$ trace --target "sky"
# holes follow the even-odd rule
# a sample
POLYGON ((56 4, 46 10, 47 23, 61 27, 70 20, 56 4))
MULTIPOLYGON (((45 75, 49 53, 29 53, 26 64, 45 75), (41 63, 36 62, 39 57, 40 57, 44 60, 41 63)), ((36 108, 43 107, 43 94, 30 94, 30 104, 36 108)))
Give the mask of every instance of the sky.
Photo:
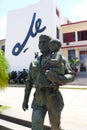
MULTIPOLYGON (((56 0, 58 5, 61 10, 61 11, 64 16, 65 17, 66 17, 72 22, 83 21, 87 20, 87 0, 56 0)), ((4 39, 6 37, 6 33, 7 19, 7 15, 8 11, 9 11, 22 8, 28 6, 28 5, 36 3, 40 1, 41 0, 0 0, 0 39, 4 39)))

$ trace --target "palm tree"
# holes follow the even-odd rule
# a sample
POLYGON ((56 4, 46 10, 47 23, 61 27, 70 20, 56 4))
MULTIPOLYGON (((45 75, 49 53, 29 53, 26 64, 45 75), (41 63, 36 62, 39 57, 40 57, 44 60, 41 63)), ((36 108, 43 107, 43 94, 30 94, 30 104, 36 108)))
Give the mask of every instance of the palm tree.
MULTIPOLYGON (((3 51, 1 49, 0 52, 0 89, 4 89, 8 86, 9 76, 8 72, 9 66, 8 62, 5 56, 3 51)), ((4 110, 10 108, 7 106, 0 105, 0 112, 2 112, 4 110)))
POLYGON ((81 61, 76 57, 71 59, 70 58, 69 62, 72 69, 75 70, 77 67, 78 66, 81 64, 81 61))
POLYGON ((1 49, 0 52, 0 89, 3 89, 7 87, 8 85, 9 75, 8 74, 9 64, 5 56, 3 51, 1 49))
POLYGON ((73 71, 74 75, 77 75, 78 70, 77 66, 81 65, 82 62, 76 57, 77 58, 73 58, 69 60, 70 65, 73 71))

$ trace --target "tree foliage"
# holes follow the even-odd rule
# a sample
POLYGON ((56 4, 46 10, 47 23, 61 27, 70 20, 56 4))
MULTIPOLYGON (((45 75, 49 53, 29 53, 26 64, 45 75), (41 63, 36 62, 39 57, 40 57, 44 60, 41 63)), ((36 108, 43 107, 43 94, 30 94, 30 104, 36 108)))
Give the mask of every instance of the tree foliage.
POLYGON ((3 89, 7 87, 8 85, 9 75, 8 74, 9 64, 5 56, 3 51, 1 49, 0 52, 0 88, 3 89))
POLYGON ((74 58, 70 60, 69 61, 70 65, 73 70, 76 69, 77 66, 81 65, 82 62, 76 57, 77 58, 74 58))

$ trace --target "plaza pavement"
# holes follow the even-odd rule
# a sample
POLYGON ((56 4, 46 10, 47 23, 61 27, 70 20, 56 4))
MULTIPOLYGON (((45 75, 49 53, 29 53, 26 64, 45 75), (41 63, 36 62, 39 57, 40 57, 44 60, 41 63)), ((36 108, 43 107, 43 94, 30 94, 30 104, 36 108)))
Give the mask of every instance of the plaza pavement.
MULTIPOLYGON (((87 86, 68 85, 67 85, 60 87, 60 90, 63 96, 65 105, 63 110, 62 112, 61 121, 61 125, 64 130, 87 130, 87 86)), ((35 90, 33 87, 30 97, 29 104, 29 110, 24 112, 22 109, 22 105, 24 93, 24 89, 23 85, 21 86, 10 85, 6 90, 0 90, 0 105, 2 105, 9 106, 10 108, 1 112, 2 115, 6 115, 12 117, 13 117, 27 121, 31 121, 31 113, 32 115, 31 103, 33 98, 33 94, 35 90)), ((5 120, 0 119, 0 125, 6 126, 7 127, 13 130, 20 130, 18 129, 25 130, 30 130, 30 128, 13 123, 5 121, 5 120)), ((45 118, 45 125, 50 126, 48 115, 48 113, 45 118)))

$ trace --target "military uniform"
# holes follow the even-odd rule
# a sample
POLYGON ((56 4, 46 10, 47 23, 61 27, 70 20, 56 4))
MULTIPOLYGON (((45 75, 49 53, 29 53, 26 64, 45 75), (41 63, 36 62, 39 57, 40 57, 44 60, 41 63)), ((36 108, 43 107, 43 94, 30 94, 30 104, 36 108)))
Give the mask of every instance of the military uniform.
MULTIPOLYGON (((41 35, 39 38, 39 48, 42 54, 41 56, 37 56, 34 61, 30 64, 28 76, 26 82, 25 92, 23 104, 22 106, 24 111, 25 110, 28 109, 28 102, 30 93, 32 88, 35 87, 36 91, 35 91, 33 100, 32 105, 33 110, 32 115, 32 130, 44 130, 44 119, 47 111, 48 113, 50 122, 52 130, 61 130, 60 126, 61 112, 64 106, 64 104, 62 96, 59 90, 59 85, 60 83, 65 84, 69 82, 72 82, 74 79, 71 68, 70 67, 67 63, 67 61, 63 58, 62 58, 63 60, 64 68, 63 72, 65 72, 65 75, 61 75, 57 73, 54 71, 55 67, 46 73, 45 72, 43 68, 44 68, 44 63, 49 55, 51 54, 49 48, 49 42, 51 39, 49 36, 45 35, 41 35)), ((56 66, 56 71, 57 69, 57 64, 56 66)), ((56 42, 60 42, 58 41, 56 40, 56 42)), ((50 64, 53 65, 55 64, 50 64)))
MULTIPOLYGON (((44 76, 41 68, 41 62, 43 61, 43 57, 41 56, 39 57, 38 57, 32 62, 30 66, 28 75, 26 83, 25 93, 24 102, 26 104, 28 104, 28 101, 31 90, 33 86, 37 89, 36 90, 34 94, 34 98, 32 104, 33 111, 32 116, 32 130, 42 130, 44 129, 43 125, 45 116, 47 111, 48 111, 49 117, 50 122, 52 127, 52 130, 60 130, 60 124, 61 112, 63 108, 64 104, 62 96, 58 88, 58 85, 57 87, 56 85, 54 90, 54 85, 53 87, 47 79, 46 81, 45 74, 44 76)), ((61 81, 61 78, 60 79, 61 81)))

